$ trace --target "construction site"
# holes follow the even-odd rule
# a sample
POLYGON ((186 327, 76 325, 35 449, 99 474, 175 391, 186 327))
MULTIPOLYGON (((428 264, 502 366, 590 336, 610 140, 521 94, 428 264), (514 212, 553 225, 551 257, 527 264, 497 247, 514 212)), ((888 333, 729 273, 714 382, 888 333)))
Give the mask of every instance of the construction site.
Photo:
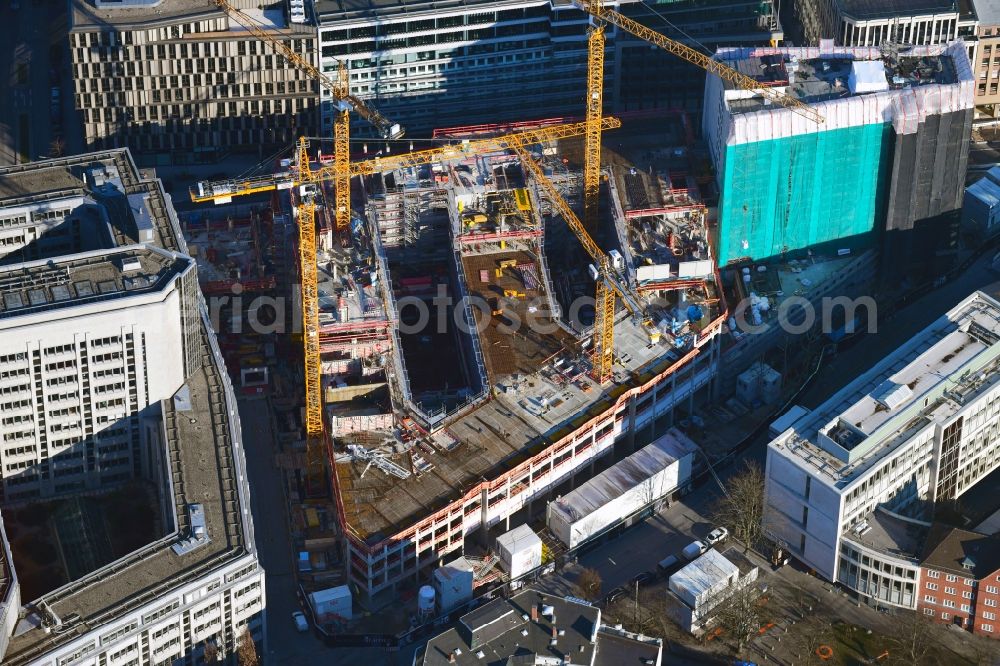
POLYGON ((648 125, 621 131, 623 143, 604 181, 606 216, 594 233, 609 250, 610 265, 627 280, 637 314, 627 307, 614 310, 615 355, 610 383, 595 381, 593 359, 595 266, 560 214, 559 198, 579 202, 580 169, 559 156, 579 150, 570 140, 534 143, 527 169, 516 151, 461 149, 438 161, 372 173, 355 181, 350 225, 338 231, 331 215, 332 195, 326 186, 274 193, 278 214, 267 212, 262 218, 286 220, 308 195, 316 201, 318 314, 324 420, 331 442, 329 485, 312 483, 305 468, 304 424, 295 405, 301 383, 288 368, 275 368, 277 427, 288 453, 279 455, 298 505, 291 509, 301 542, 300 573, 310 589, 349 581, 364 605, 377 608, 400 594, 411 598, 450 552, 459 552, 474 565, 476 587, 509 577, 490 539, 510 527, 544 517, 544 502, 564 484, 574 485, 632 451, 633 443, 615 448, 657 418, 680 418, 708 396, 717 371, 718 335, 726 314, 707 243, 706 210, 686 159, 689 148, 670 122, 662 141, 682 145, 632 157, 628 142, 648 135, 648 125), (547 174, 552 189, 538 185, 534 170, 547 174), (346 551, 347 579, 335 573, 346 551))
MULTIPOLYGON (((389 150, 403 130, 350 93, 345 65, 329 77, 249 24, 248 29, 294 65, 309 72, 340 101, 331 139, 300 140, 293 155, 262 167, 267 173, 192 185, 192 202, 231 205, 235 198, 269 193, 271 203, 267 233, 231 239, 271 247, 276 294, 301 304, 301 322, 291 316, 291 334, 272 338, 279 359, 301 356, 302 364, 272 363, 278 468, 284 470, 300 580, 320 627, 359 627, 351 608, 379 611, 380 631, 399 631, 447 610, 446 582, 459 576, 471 602, 473 590, 526 575, 511 553, 531 541, 531 572, 567 551, 545 526, 546 503, 639 450, 677 422, 690 421, 716 391, 722 327, 728 317, 703 189, 713 187, 707 151, 695 142, 690 120, 684 112, 639 112, 623 120, 602 115, 603 22, 609 22, 776 105, 816 120, 806 105, 599 5, 583 7, 602 19, 590 33, 586 118, 442 129, 425 149, 389 150), (387 141, 374 157, 350 154, 350 112, 369 122, 387 141)), ((243 277, 244 263, 225 263, 227 279, 243 277)), ((237 253, 217 248, 210 263, 237 253)))

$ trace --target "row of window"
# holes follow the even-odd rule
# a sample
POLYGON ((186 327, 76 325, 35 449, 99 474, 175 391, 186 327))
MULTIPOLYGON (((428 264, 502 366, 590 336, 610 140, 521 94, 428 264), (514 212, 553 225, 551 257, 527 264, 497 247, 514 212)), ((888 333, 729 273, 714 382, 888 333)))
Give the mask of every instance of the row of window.
MULTIPOLYGON (((260 117, 266 116, 279 118, 283 115, 301 113, 312 107, 314 102, 310 99, 296 98, 294 99, 277 98, 259 100, 255 99, 229 102, 202 102, 195 100, 182 100, 184 104, 165 104, 157 106, 133 105, 123 102, 117 106, 106 106, 95 100, 82 101, 84 121, 88 123, 103 123, 116 125, 125 117, 133 122, 132 127, 141 123, 155 122, 162 125, 172 121, 179 123, 194 120, 209 122, 216 126, 227 119, 239 121, 249 116, 260 117)), ((159 92, 155 90, 151 93, 159 105, 161 99, 159 92)))

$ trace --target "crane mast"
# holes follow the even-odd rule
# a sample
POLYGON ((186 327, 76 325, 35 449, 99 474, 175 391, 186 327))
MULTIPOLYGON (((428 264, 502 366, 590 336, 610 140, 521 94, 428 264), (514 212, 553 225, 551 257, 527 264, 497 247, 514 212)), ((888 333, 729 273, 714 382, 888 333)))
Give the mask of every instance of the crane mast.
MULTIPOLYGON (((310 479, 314 480, 320 477, 324 466, 325 442, 322 403, 321 364, 319 333, 319 309, 317 252, 315 226, 315 216, 316 204, 310 199, 302 199, 297 208, 297 212, 303 331, 302 330, 305 385, 305 412, 307 469, 310 479)), ((299 139, 297 164, 300 177, 308 177, 310 170, 308 154, 308 142, 304 139, 299 139)))
POLYGON ((740 89, 756 92, 770 102, 789 109, 802 116, 818 124, 824 123, 824 118, 820 113, 808 105, 775 89, 764 86, 759 82, 725 64, 682 43, 667 37, 629 18, 614 10, 604 7, 603 0, 574 0, 577 6, 595 17, 613 25, 694 65, 731 83, 740 89))
MULTIPOLYGON (((584 224, 589 233, 596 233, 599 209, 601 141, 601 127, 600 122, 603 112, 604 67, 605 41, 604 28, 598 12, 591 16, 592 25, 588 37, 588 56, 586 122, 584 153, 583 196, 584 224)), ((602 0, 594 0, 599 13, 602 6, 602 0)))
MULTIPOLYGON (((307 482, 312 487, 318 486, 323 475, 326 445, 322 407, 321 359, 319 337, 318 278, 315 224, 316 203, 305 193, 297 209, 299 240, 301 292, 303 311, 303 358, 305 381, 305 414, 307 445, 307 482)), ((387 119, 350 94, 346 65, 340 63, 336 82, 282 41, 271 36, 251 18, 226 0, 214 0, 215 5, 295 67, 304 72, 330 91, 336 108, 334 123, 334 210, 335 228, 339 231, 348 227, 350 220, 350 125, 349 112, 353 110, 387 135, 400 133, 387 119)), ((302 138, 298 145, 296 168, 299 182, 312 182, 307 142, 302 138)))

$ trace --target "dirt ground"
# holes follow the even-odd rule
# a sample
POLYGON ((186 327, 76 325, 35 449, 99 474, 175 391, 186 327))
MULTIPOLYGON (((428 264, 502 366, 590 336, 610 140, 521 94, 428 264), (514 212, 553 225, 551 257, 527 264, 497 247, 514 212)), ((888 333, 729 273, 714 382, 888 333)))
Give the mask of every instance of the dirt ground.
POLYGON ((515 373, 530 374, 538 370, 547 359, 565 348, 569 348, 576 342, 572 337, 553 323, 550 318, 542 316, 547 310, 544 288, 541 284, 538 289, 528 289, 522 279, 521 270, 504 269, 502 277, 495 277, 501 261, 514 260, 518 265, 534 264, 534 274, 541 279, 537 258, 529 252, 517 251, 465 256, 463 262, 471 297, 484 299, 489 305, 488 310, 503 309, 503 314, 496 316, 478 309, 476 314, 481 330, 480 338, 486 360, 487 370, 492 380, 515 373), (504 297, 504 290, 524 293, 523 297, 504 297), (532 321, 537 321, 545 331, 555 329, 552 333, 535 330, 540 327, 528 325, 532 321), (488 282, 481 281, 482 270, 487 271, 488 282), (490 318, 483 329, 482 317, 490 318), (537 312, 528 312, 533 306, 537 312))

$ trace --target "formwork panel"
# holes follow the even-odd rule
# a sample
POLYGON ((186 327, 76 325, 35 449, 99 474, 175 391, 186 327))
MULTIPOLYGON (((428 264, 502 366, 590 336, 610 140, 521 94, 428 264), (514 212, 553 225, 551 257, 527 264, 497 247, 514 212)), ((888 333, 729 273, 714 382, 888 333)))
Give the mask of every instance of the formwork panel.
POLYGON ((873 231, 882 214, 885 187, 891 166, 892 130, 890 123, 878 123, 727 146, 719 217, 718 248, 720 265, 744 258, 759 260, 830 241, 861 235, 873 231))

